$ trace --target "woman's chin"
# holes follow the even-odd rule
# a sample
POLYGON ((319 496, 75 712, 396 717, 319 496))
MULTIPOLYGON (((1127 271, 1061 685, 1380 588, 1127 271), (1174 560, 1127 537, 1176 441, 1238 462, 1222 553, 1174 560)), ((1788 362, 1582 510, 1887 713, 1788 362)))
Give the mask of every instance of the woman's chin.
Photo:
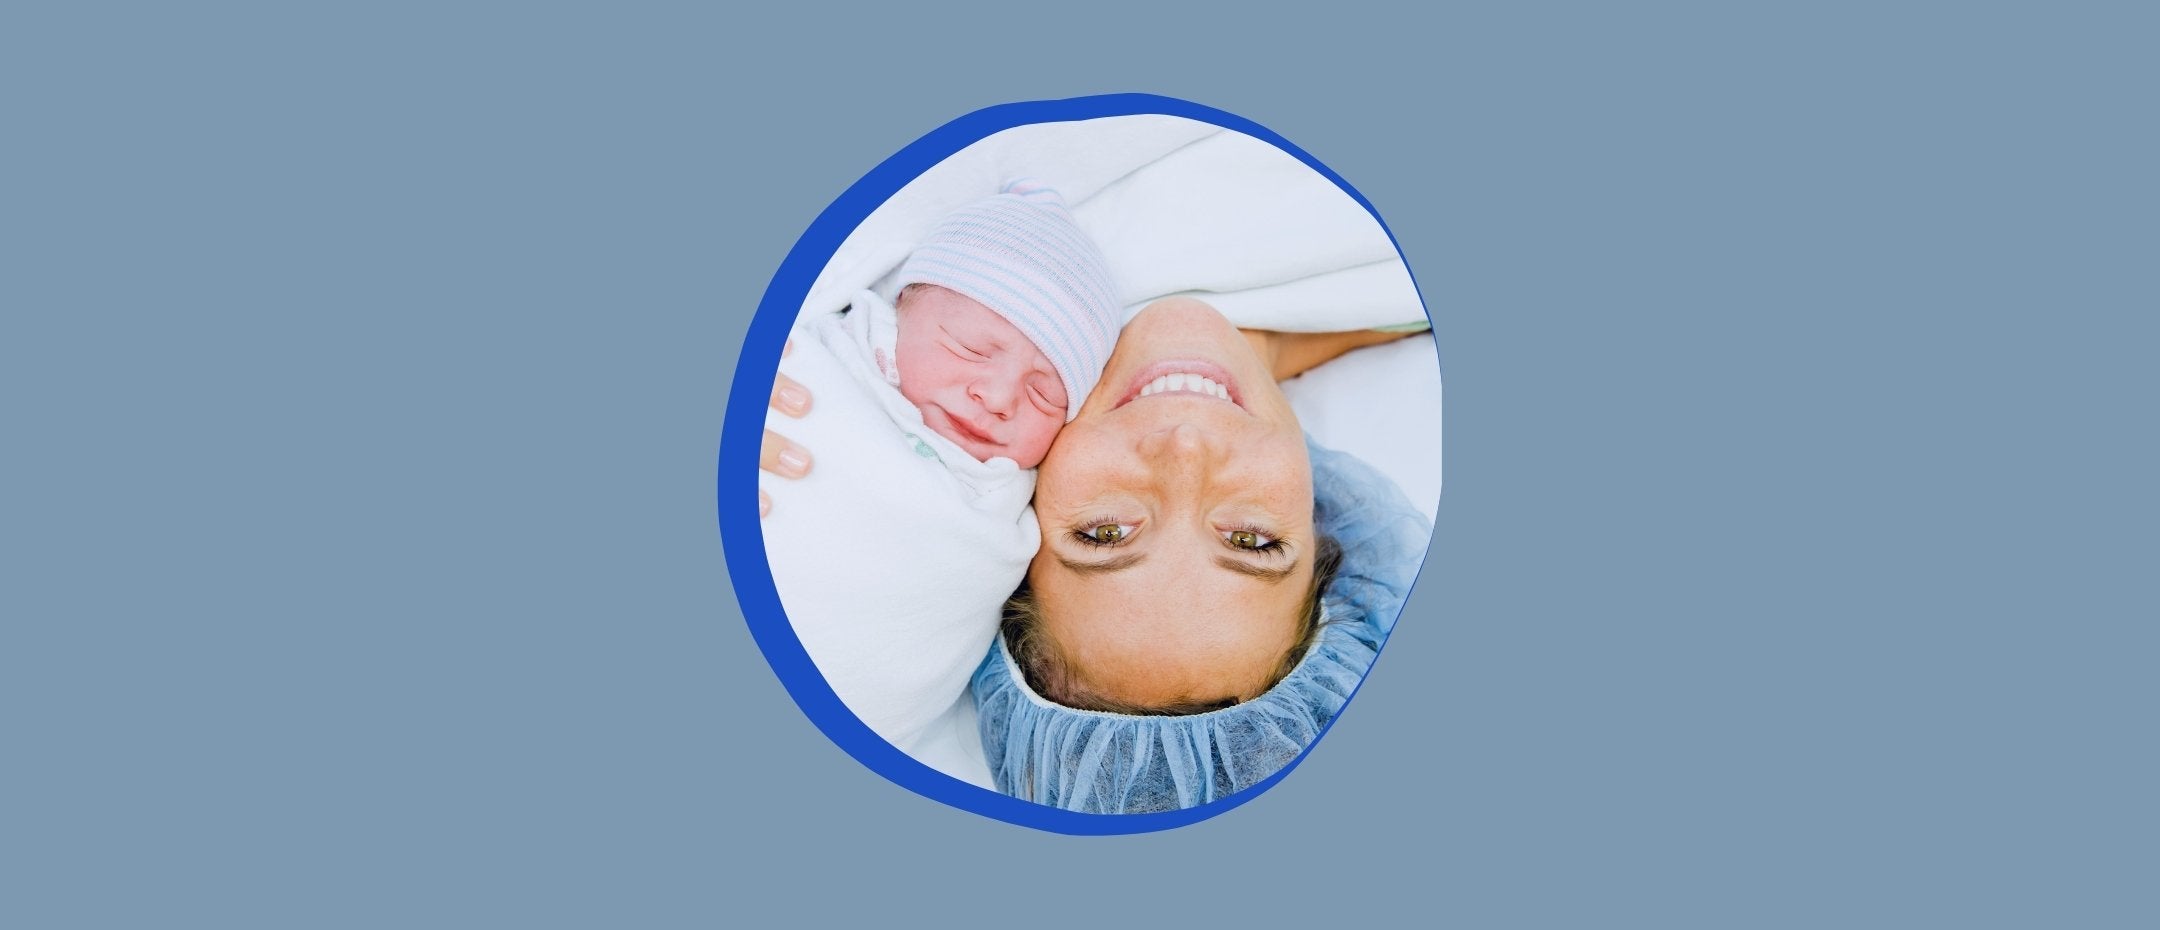
POLYGON ((1187 361, 1192 372, 1223 383, 1235 404, 1249 409, 1247 391, 1272 391, 1274 381, 1244 335, 1218 311, 1203 302, 1188 298, 1168 298, 1148 305, 1121 330, 1116 348, 1090 405, 1114 408, 1134 399, 1150 379, 1187 361))
POLYGON ((1121 339, 1133 333, 1137 327, 1142 333, 1154 334, 1159 330, 1167 332, 1183 332, 1220 338, 1237 336, 1237 329, 1220 311, 1200 300, 1183 297, 1172 297, 1153 302, 1130 320, 1120 334, 1121 339))

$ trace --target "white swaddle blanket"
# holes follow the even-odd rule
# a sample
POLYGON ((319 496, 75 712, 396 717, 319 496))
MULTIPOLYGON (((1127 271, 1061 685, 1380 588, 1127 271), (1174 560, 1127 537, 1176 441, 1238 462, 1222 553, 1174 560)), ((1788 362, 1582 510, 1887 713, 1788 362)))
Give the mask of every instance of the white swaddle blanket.
MULTIPOLYGON (((761 526, 781 603, 811 659, 850 710, 888 743, 956 777, 987 784, 978 749, 970 756, 955 703, 995 635, 1004 602, 1021 580, 1040 540, 1030 507, 1035 475, 1004 458, 982 464, 923 424, 919 412, 887 380, 865 351, 866 330, 831 313, 806 316, 794 329, 794 349, 780 369, 812 392, 815 413, 799 420, 768 412, 768 424, 817 456, 809 476, 795 481, 760 473, 760 486, 773 500, 772 514, 761 526)), ((891 314, 865 291, 855 301, 865 312, 891 314)))

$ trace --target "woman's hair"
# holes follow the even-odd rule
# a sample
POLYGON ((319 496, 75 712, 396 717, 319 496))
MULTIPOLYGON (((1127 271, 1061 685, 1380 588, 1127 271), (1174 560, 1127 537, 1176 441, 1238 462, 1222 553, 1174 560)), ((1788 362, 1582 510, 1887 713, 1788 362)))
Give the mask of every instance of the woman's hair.
MULTIPOLYGON (((1006 602, 1000 629, 1009 652, 1034 692, 1051 701, 1072 708, 1130 715, 1180 716, 1207 712, 1234 705, 1235 701, 1207 702, 1188 701, 1156 706, 1135 705, 1090 692, 1075 683, 1066 660, 1041 624, 1041 607, 1025 583, 1006 602)), ((1293 671, 1317 639, 1321 626, 1322 596, 1342 563, 1342 550, 1333 536, 1318 535, 1314 575, 1304 598, 1298 638, 1267 680, 1270 689, 1293 671)))

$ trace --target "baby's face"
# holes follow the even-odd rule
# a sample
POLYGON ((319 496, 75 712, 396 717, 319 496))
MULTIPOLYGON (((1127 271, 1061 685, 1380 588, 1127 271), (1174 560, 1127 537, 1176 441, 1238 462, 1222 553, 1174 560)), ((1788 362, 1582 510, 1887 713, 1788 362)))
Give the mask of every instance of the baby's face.
POLYGON ((922 412, 925 424, 982 462, 997 457, 1010 458, 1023 468, 1037 467, 1064 423, 1068 400, 1062 380, 1046 356, 1013 324, 978 302, 949 289, 921 285, 903 293, 898 311, 897 363, 901 393, 922 412))

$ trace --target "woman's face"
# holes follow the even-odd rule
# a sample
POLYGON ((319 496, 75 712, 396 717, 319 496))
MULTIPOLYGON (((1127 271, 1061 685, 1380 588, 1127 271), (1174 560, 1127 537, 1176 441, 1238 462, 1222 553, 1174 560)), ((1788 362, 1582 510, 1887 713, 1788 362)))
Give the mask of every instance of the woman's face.
POLYGON ((1040 468, 1035 502, 1044 542, 1027 576, 1042 612, 1043 630, 1057 647, 1073 690, 1142 707, 1249 700, 1267 689, 1285 654, 1296 644, 1314 568, 1313 490, 1303 434, 1290 405, 1251 345, 1221 314, 1197 300, 1173 299, 1152 304, 1124 328, 1097 388, 1055 441, 1040 468))

